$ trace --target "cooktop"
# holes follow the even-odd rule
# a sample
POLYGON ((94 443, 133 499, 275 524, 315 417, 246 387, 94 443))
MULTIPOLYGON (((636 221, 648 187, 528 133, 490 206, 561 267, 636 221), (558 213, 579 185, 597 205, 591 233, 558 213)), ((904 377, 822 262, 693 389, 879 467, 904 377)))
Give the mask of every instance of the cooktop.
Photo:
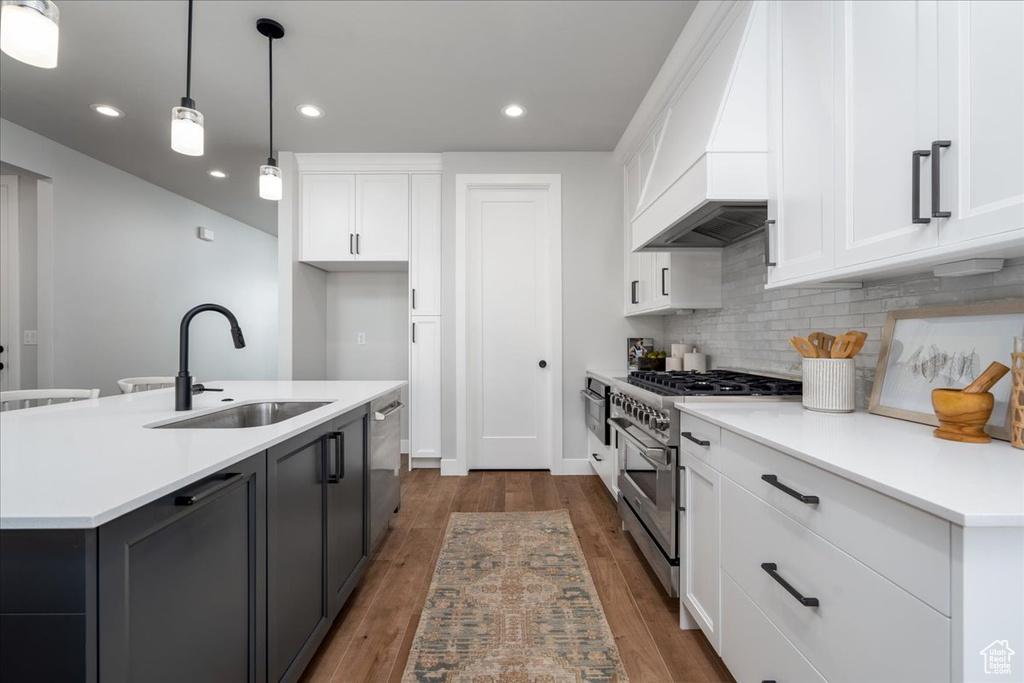
POLYGON ((802 396, 802 383, 798 381, 725 370, 713 370, 708 372, 684 371, 635 371, 630 373, 627 382, 662 396, 802 396))

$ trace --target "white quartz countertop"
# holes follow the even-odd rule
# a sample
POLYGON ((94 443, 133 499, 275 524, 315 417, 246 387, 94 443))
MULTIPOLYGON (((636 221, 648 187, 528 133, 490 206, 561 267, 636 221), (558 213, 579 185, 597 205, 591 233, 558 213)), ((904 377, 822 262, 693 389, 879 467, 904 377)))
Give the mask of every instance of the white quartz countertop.
POLYGON ((937 439, 932 435, 933 427, 870 414, 863 411, 841 414, 820 413, 806 410, 798 403, 676 403, 676 408, 919 508, 962 526, 1024 526, 1024 452, 1000 441, 984 444, 967 444, 937 439))
POLYGON ((205 383, 209 387, 226 390, 196 395, 192 412, 175 413, 173 388, 0 413, 0 529, 59 528, 95 528, 111 520, 405 385, 405 381, 227 381, 205 383), (239 429, 148 429, 145 425, 189 417, 253 400, 328 400, 332 403, 274 425, 239 429))
POLYGON ((626 377, 629 371, 624 368, 612 369, 599 368, 595 369, 587 368, 586 375, 591 376, 610 384, 614 378, 619 378, 626 377))

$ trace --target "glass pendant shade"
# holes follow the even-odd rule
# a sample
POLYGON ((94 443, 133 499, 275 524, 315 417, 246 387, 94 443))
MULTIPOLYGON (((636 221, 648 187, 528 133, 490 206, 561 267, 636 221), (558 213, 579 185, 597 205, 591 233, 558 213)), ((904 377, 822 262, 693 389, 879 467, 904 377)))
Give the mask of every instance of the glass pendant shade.
POLYGON ((182 154, 192 156, 202 156, 204 152, 204 133, 203 116, 198 110, 185 106, 177 106, 172 109, 172 135, 171 146, 173 150, 182 154))
POLYGON ((261 198, 274 201, 282 200, 283 190, 282 170, 276 164, 275 159, 267 159, 268 163, 260 167, 259 176, 259 194, 261 198))
POLYGON ((51 69, 57 67, 59 36, 59 12, 57 6, 51 0, 3 0, 0 4, 0 50, 13 58, 35 67, 51 69))

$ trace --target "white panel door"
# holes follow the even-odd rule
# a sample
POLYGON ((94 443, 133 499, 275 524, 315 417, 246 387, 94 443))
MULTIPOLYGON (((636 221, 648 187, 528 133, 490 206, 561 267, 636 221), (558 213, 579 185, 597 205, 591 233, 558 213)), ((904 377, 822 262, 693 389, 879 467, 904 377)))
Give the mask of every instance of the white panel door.
POLYGON ((548 469, 558 453, 553 452, 554 378, 561 370, 560 350, 555 336, 559 310, 555 300, 561 264, 551 257, 557 250, 560 207, 553 206, 549 188, 512 187, 468 188, 466 212, 467 438, 469 467, 477 469, 548 469))
POLYGON ((989 0, 962 1, 939 3, 939 70, 940 84, 939 137, 952 143, 939 151, 941 189, 940 210, 951 212, 950 218, 938 219, 939 241, 943 244, 959 242, 1015 230, 1024 230, 1024 3, 1017 1, 989 0))
POLYGON ((769 5, 769 216, 776 221, 769 228, 769 260, 776 265, 768 267, 768 280, 773 283, 830 269, 834 266, 835 218, 834 214, 833 95, 833 22, 836 6, 830 2, 806 2, 798 0, 786 0, 769 5))
MULTIPOLYGON (((938 135, 937 33, 936 2, 932 0, 847 0, 833 8, 839 14, 835 23, 837 160, 837 219, 841 227, 836 258, 838 266, 854 265, 938 246, 938 222, 912 223, 912 170, 915 150, 927 150, 938 135)), ((918 160, 921 175, 919 204, 922 221, 931 216, 929 163, 926 157, 918 160)))
POLYGON ((12 294, 18 292, 16 277, 18 255, 14 252, 17 215, 17 184, 14 176, 5 176, 0 179, 0 348, 0 363, 4 364, 0 372, 0 391, 14 390, 20 388, 20 379, 16 374, 18 370, 17 357, 15 345, 20 342, 18 321, 14 319, 15 308, 12 294))
POLYGON ((681 571, 680 609, 687 609, 697 622, 717 653, 721 652, 720 535, 720 474, 715 470, 688 453, 682 452, 680 457, 685 470, 683 479, 685 488, 685 548, 681 559, 684 564, 681 571))
POLYGON ((441 315, 441 174, 412 174, 411 179, 411 209, 409 278, 410 282, 410 306, 413 315, 441 315))
POLYGON ((441 456, 441 316, 414 316, 411 322, 409 394, 409 453, 411 458, 437 458, 441 456))
POLYGON ((301 253, 303 261, 355 261, 354 237, 355 233, 355 176, 351 174, 303 174, 301 180, 301 253))
POLYGON ((358 261, 409 261, 409 174, 361 174, 356 176, 356 252, 358 261))

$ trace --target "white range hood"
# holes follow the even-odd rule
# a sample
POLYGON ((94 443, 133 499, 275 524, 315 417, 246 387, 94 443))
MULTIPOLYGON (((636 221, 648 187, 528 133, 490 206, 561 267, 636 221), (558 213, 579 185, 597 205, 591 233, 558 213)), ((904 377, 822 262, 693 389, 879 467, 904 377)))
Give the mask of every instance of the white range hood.
POLYGON ((764 228, 768 196, 767 129, 767 22, 765 2, 739 3, 720 28, 717 42, 710 46, 668 111, 638 207, 632 219, 632 251, 660 250, 676 247, 723 247, 764 228))

